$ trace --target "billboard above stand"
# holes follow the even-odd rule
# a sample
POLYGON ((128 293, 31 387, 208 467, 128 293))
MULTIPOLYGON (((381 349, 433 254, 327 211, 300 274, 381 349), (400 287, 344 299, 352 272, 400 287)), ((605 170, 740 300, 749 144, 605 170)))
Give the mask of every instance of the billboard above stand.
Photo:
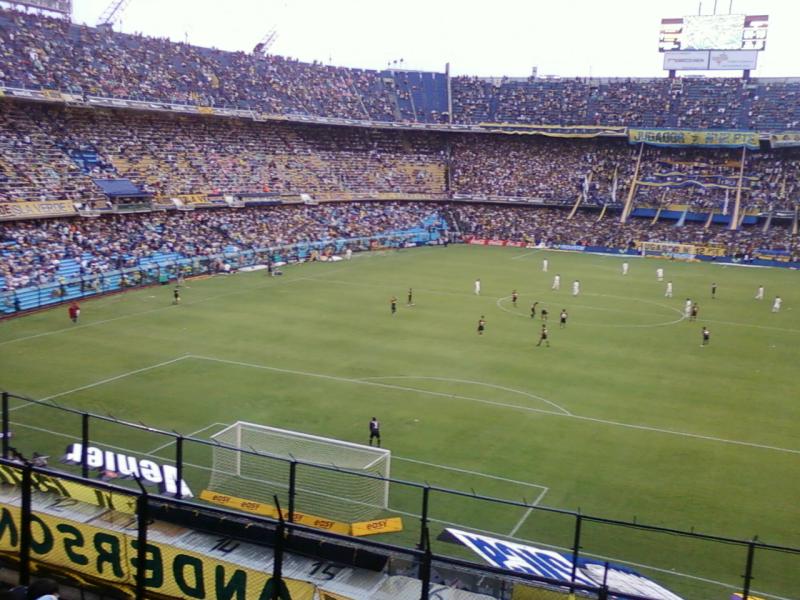
POLYGON ((682 50, 664 52, 663 70, 754 70, 757 65, 758 51, 749 50, 682 50))

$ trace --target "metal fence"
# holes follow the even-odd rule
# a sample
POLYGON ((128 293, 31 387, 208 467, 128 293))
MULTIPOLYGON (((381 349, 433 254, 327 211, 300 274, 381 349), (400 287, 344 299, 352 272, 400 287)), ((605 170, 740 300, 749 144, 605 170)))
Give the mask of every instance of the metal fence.
MULTIPOLYGON (((603 585, 590 590, 575 572, 587 560, 595 565, 622 564, 686 598, 706 598, 739 592, 745 599, 754 595, 793 599, 800 588, 800 548, 763 543, 755 538, 744 540, 612 519, 536 505, 534 501, 496 498, 398 479, 389 479, 389 509, 376 508, 376 517, 404 515, 406 530, 392 538, 395 543, 373 546, 398 555, 419 566, 417 577, 429 586, 431 565, 457 567, 482 576, 503 574, 510 582, 520 574, 476 565, 464 547, 435 537, 432 532, 452 527, 546 549, 554 549, 571 560, 572 573, 560 579, 533 576, 524 580, 545 584, 559 590, 587 592, 591 597, 606 597, 608 590, 603 585), (507 523, 524 522, 525 526, 510 536, 493 532, 506 531, 507 523), (704 569, 697 566, 702 558, 714 557, 704 569), (465 520, 458 515, 476 515, 465 520)), ((213 452, 217 449, 240 452, 250 460, 282 465, 283 475, 272 491, 275 502, 288 509, 285 524, 248 516, 271 527, 305 530, 294 518, 298 511, 314 512, 314 502, 296 482, 315 478, 315 474, 337 472, 349 478, 378 478, 373 475, 276 456, 250 449, 236 448, 213 441, 57 405, 4 392, 2 396, 2 455, 5 460, 21 456, 30 458, 40 451, 59 453, 64 440, 81 443, 80 453, 65 470, 74 480, 104 489, 110 486, 90 478, 99 472, 88 456, 90 446, 124 451, 146 459, 154 459, 175 469, 177 483, 185 480, 197 490, 209 484, 213 452), (158 452, 134 451, 129 446, 153 448, 156 443, 158 452), (113 445, 124 439, 128 449, 113 445)), ((171 493, 157 495, 158 502, 198 508, 216 514, 219 508, 186 497, 186 491, 178 484, 171 493)), ((115 491, 139 497, 148 495, 144 487, 116 480, 115 491)), ((348 538, 349 543, 371 547, 376 543, 348 538)), ((314 531, 314 535, 340 539, 330 532, 314 531)), ((614 598, 637 598, 614 590, 614 598)), ((147 503, 136 501, 140 511, 147 511, 147 503)))

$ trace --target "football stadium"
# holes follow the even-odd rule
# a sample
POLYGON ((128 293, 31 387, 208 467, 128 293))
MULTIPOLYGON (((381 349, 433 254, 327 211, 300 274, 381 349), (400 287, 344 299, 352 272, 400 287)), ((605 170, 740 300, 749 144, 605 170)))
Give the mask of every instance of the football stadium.
POLYGON ((0 1, 0 443, 0 597, 4 598, 286 600, 574 600, 579 598, 649 600, 800 599, 800 243, 800 78, 757 76, 771 18, 720 2, 691 14, 667 14, 651 31, 661 76, 620 77, 486 77, 406 68, 399 60, 379 70, 299 60, 275 52, 276 27, 245 53, 123 29, 121 15, 138 0, 113 0, 90 25, 77 20, 71 0, 0 1))

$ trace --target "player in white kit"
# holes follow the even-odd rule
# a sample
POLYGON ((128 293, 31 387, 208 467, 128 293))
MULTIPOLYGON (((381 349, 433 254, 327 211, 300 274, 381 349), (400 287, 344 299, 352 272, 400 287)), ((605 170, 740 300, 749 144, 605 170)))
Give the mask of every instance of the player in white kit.
POLYGON ((560 275, 558 274, 553 278, 552 290, 560 290, 560 275))
POLYGON ((476 279, 474 285, 474 292, 476 295, 480 295, 481 287, 481 283, 480 279, 476 279))
POLYGON ((663 268, 658 268, 656 271, 657 280, 659 281, 663 281, 664 273, 664 272, 663 268))
POLYGON ((757 300, 763 300, 764 298, 764 288, 763 286, 759 286, 756 293, 755 298, 757 300))
POLYGON ((666 286, 666 288, 665 297, 670 298, 674 297, 673 296, 673 285, 671 281, 669 281, 666 286))
POLYGON ((542 271, 544 272, 548 272, 549 263, 548 259, 544 258, 542 262, 542 271))
POLYGON ((622 275, 625 276, 628 274, 629 270, 629 263, 627 262, 623 262, 622 267, 622 275))
POLYGON ((773 302, 772 310, 773 314, 779 312, 780 308, 781 308, 782 300, 779 296, 776 296, 773 302))
POLYGON ((346 260, 351 260, 352 258, 352 249, 348 247, 345 252, 345 256, 346 260))
POLYGON ((572 294, 573 296, 577 296, 580 292, 580 284, 579 280, 575 280, 572 285, 572 294))
POLYGON ((684 312, 684 316, 688 319, 691 315, 692 303, 691 299, 687 298, 685 302, 684 312))

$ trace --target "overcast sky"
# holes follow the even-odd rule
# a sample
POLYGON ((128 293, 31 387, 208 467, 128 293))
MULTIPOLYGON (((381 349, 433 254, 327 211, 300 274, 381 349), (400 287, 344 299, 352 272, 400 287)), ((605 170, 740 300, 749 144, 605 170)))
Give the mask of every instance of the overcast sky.
MULTIPOLYGON (((698 14, 698 0, 460 0, 224 0, 131 0, 115 26, 119 31, 134 32, 228 50, 250 51, 272 27, 279 31, 271 53, 346 66, 380 69, 403 58, 403 68, 442 71, 449 61, 452 74, 526 77, 536 65, 539 75, 578 76, 663 76, 662 57, 657 50, 660 18, 698 14)), ((756 77, 800 76, 800 0, 732 0, 734 14, 770 14, 767 49, 760 54, 756 77)), ((111 0, 74 0, 74 20, 94 25, 111 0)), ((702 13, 711 14, 715 0, 702 0, 702 13)), ((731 0, 718 0, 717 12, 727 12, 731 0)))

